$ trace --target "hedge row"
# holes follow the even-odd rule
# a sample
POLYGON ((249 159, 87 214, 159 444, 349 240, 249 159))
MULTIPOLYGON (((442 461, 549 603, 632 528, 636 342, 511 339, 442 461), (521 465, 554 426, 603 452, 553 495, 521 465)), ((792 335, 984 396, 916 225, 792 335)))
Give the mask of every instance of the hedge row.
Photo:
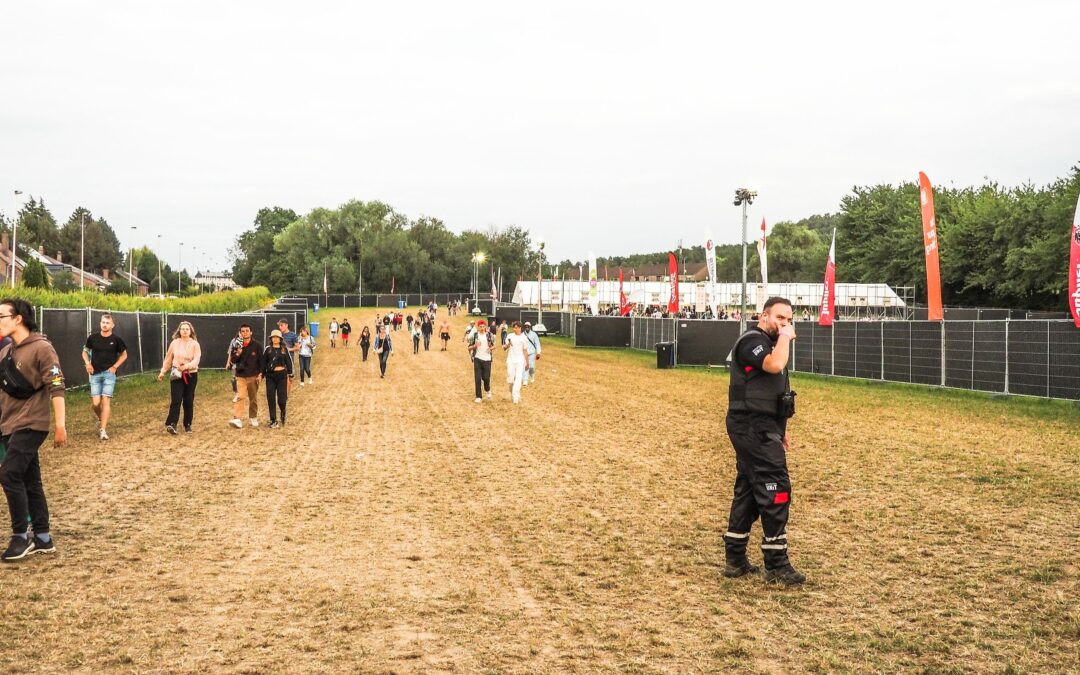
POLYGON ((95 291, 60 292, 38 288, 30 288, 20 285, 13 289, 0 289, 0 297, 12 296, 24 299, 36 306, 55 308, 91 308, 118 311, 166 312, 179 313, 233 313, 257 310, 271 303, 275 298, 266 287, 262 286, 238 290, 210 293, 187 297, 161 299, 127 295, 105 294, 95 291))

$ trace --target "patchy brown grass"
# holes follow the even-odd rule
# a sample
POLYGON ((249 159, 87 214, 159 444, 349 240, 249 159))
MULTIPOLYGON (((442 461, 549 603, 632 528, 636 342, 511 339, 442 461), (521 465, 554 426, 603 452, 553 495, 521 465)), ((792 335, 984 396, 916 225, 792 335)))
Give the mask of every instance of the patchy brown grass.
MULTIPOLYGON (((523 406, 510 404, 500 359, 494 369, 496 401, 476 405, 458 319, 451 351, 414 354, 402 331, 385 381, 355 348, 330 350, 321 336, 313 387, 295 388, 286 430, 226 428, 230 393, 225 375, 203 373, 193 436, 168 437, 161 431, 167 400, 164 384, 128 380, 118 390, 113 441, 96 441, 84 391, 69 395, 71 447, 44 452, 44 471, 59 552, 0 568, 0 665, 44 671, 679 672, 1055 672, 1079 670, 1080 586, 1075 551, 1079 538, 1080 414, 1069 406, 1007 401, 954 393, 796 377, 801 409, 791 428, 799 447, 788 456, 795 486, 790 533, 794 561, 811 579, 802 590, 769 589, 758 579, 725 580, 719 573, 734 459, 723 429, 727 379, 715 370, 656 371, 651 355, 570 348, 565 341, 547 339, 539 384, 525 389, 523 406), (675 423, 663 425, 667 400, 675 423)), ((354 335, 373 312, 353 310, 354 335)))

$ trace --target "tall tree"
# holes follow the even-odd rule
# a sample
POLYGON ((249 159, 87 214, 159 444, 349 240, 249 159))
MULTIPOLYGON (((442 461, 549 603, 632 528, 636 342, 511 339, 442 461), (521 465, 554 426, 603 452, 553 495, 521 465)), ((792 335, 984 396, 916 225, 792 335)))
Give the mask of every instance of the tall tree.
POLYGON ((19 212, 18 219, 17 244, 36 249, 40 247, 44 249, 45 253, 51 256, 55 255, 59 241, 57 225, 55 219, 45 204, 43 199, 39 200, 31 197, 19 212))
MULTIPOLYGON (((81 206, 75 209, 58 234, 58 249, 63 255, 64 262, 78 266, 80 259, 80 247, 83 228, 85 232, 85 269, 99 274, 104 269, 114 270, 120 265, 123 258, 116 234, 104 219, 95 218, 89 210, 81 206)), ((55 255, 55 250, 51 253, 47 250, 50 255, 55 255)))

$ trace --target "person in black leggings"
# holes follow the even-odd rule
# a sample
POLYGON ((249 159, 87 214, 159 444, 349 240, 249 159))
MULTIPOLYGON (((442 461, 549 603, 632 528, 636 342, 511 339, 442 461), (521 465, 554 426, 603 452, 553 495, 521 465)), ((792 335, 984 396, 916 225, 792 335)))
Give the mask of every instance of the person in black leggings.
POLYGON ((375 351, 379 358, 380 373, 380 377, 384 378, 389 355, 393 353, 393 345, 387 331, 386 325, 381 325, 378 330, 379 331, 375 341, 375 351))
POLYGON ((368 326, 364 326, 360 335, 359 342, 362 352, 362 361, 366 362, 368 357, 368 353, 371 343, 371 334, 368 326))
POLYGON ((287 347, 283 342, 281 330, 273 330, 270 335, 270 345, 265 348, 263 355, 263 373, 266 384, 266 394, 270 421, 269 428, 273 429, 279 426, 277 408, 280 408, 280 426, 284 426, 286 419, 286 412, 289 380, 294 376, 294 372, 291 355, 287 347))

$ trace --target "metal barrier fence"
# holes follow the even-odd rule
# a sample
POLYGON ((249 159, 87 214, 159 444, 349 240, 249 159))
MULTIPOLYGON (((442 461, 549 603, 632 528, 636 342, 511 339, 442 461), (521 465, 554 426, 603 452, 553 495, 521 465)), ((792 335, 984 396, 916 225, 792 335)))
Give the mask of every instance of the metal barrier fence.
MULTIPOLYGON (((795 322, 798 338, 793 344, 789 365, 792 372, 806 372, 841 377, 910 383, 1005 394, 1015 394, 1080 401, 1080 333, 1071 322, 1059 320, 931 321, 836 322, 831 328, 819 326, 816 322, 795 322)), ((725 365, 739 330, 737 322, 719 321, 575 316, 571 323, 576 331, 575 343, 582 346, 625 347, 623 333, 628 327, 630 348, 652 351, 658 342, 676 342, 677 362, 684 365, 725 365), (625 322, 622 329, 612 322, 625 322)))
POLYGON ((251 324, 254 336, 265 346, 270 332, 276 328, 279 319, 288 319, 290 329, 296 331, 306 323, 306 311, 272 308, 259 312, 231 314, 154 313, 111 311, 87 308, 78 309, 38 308, 39 329, 55 347, 68 387, 85 386, 89 379, 82 360, 82 351, 89 333, 98 331, 101 316, 107 313, 113 315, 114 333, 123 340, 128 351, 128 358, 118 371, 118 375, 125 376, 141 372, 157 372, 161 367, 173 333, 181 321, 187 320, 194 326, 202 353, 200 367, 204 369, 224 368, 229 343, 243 323, 251 324))

